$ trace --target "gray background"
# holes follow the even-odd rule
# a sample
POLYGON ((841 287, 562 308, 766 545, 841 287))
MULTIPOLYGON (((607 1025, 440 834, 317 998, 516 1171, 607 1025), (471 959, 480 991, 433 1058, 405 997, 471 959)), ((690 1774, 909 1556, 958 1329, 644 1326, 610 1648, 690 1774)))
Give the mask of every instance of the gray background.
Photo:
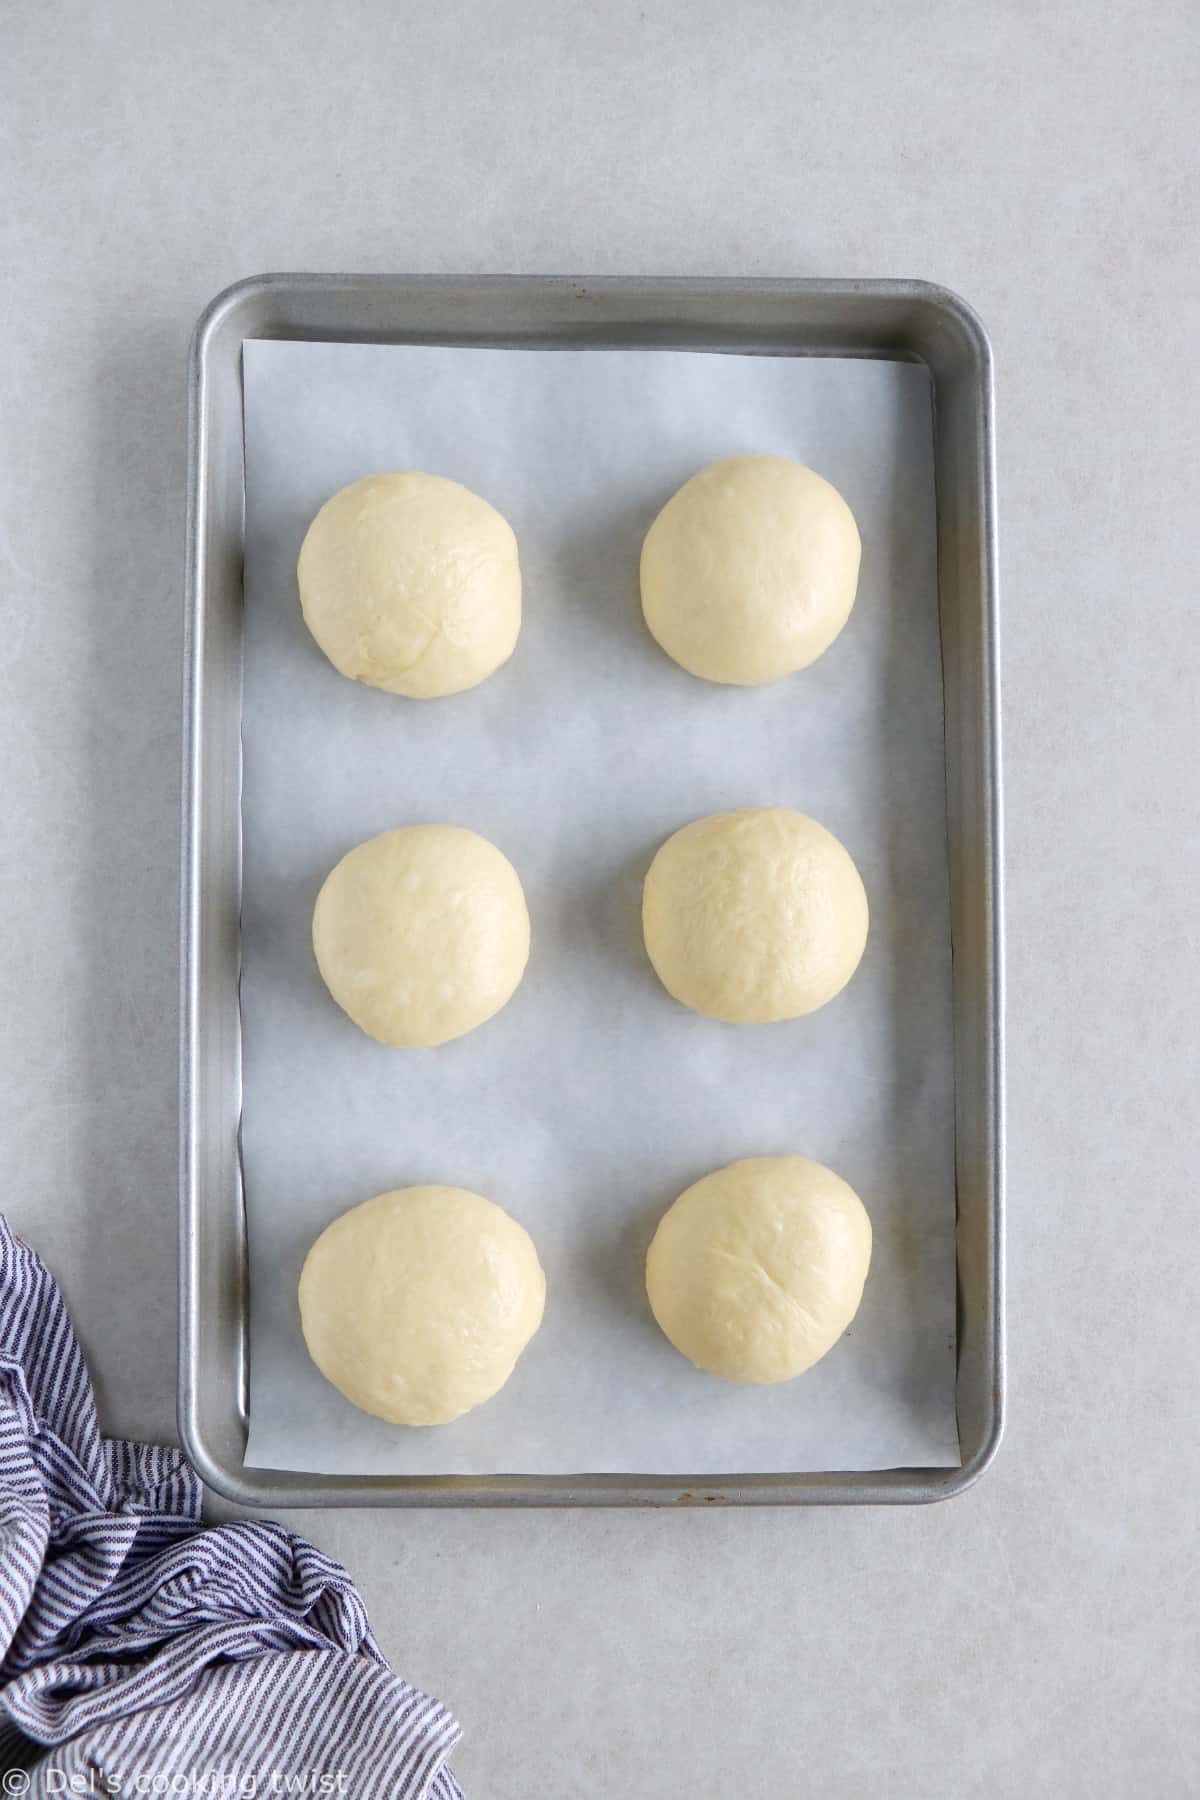
POLYGON ((0 549, 0 766, 3 770, 4 1021, 0 1105, 5 1207, 63 1277, 112 1428, 161 1439, 173 1434, 177 831, 185 345, 196 312, 227 281, 266 268, 917 275, 958 288, 989 323, 998 362, 1009 830, 1011 1426, 996 1466, 968 1496, 927 1512, 295 1515, 292 1521, 351 1566, 396 1665, 457 1708, 469 1735, 455 1762, 474 1800, 606 1794, 973 1800, 973 1796, 1173 1796, 1198 1793, 1196 1402, 1197 881, 1197 337, 1195 97, 1200 31, 1191 5, 635 3, 189 5, 86 6, 14 4, 4 9, 0 549))

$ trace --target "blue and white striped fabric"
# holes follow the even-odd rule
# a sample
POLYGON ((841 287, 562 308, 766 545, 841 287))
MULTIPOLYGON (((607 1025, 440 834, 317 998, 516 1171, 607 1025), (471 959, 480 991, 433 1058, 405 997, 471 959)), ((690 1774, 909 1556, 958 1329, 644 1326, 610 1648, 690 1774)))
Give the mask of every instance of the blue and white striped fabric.
POLYGON ((88 1373, 61 1296, 46 1267, 0 1217, 0 1762, 1 1792, 43 1794, 345 1795, 351 1800, 463 1800, 446 1764, 460 1728, 443 1705, 392 1674, 371 1634, 363 1603, 344 1568, 275 1523, 254 1521, 202 1529, 200 1483, 180 1452, 101 1437, 88 1373))

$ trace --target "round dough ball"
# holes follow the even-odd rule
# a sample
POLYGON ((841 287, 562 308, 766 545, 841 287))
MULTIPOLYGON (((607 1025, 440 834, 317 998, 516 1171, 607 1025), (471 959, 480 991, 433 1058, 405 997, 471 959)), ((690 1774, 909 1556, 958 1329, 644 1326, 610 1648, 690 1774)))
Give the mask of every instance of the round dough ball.
POLYGON ((662 508, 645 538, 641 560, 641 600, 648 628, 665 652, 691 674, 714 682, 744 686, 768 683, 808 666, 827 649, 845 625, 855 599, 862 545, 854 516, 837 489, 809 468, 779 456, 747 455, 719 461, 690 478, 662 508))
POLYGON ((414 699, 447 696, 476 686, 503 664, 514 651, 521 624, 521 580, 515 535, 504 517, 487 502, 456 482, 422 472, 370 476, 345 487, 324 504, 310 526, 299 556, 298 579, 304 619, 320 647, 342 675, 414 699))
POLYGON ((868 932, 868 901, 855 863, 838 839, 814 820, 786 808, 760 808, 715 815, 682 827, 659 848, 646 877, 643 893, 643 929, 647 953, 663 985, 674 998, 703 1016, 732 1023, 762 1023, 794 1018, 818 1009, 844 988, 861 960, 868 932))
POLYGON ((512 865, 492 843, 472 831, 448 825, 403 827, 380 834, 353 848, 328 875, 318 895, 313 916, 313 946, 319 970, 334 1000, 363 1031, 384 1044, 401 1047, 433 1047, 463 1035, 495 1015, 511 997, 522 979, 530 948, 530 922, 521 883, 512 865))
POLYGON ((308 1252, 299 1283, 301 1323, 309 1353, 322 1374, 356 1407, 390 1422, 413 1426, 447 1423, 492 1397, 503 1386, 542 1319, 547 1284, 529 1233, 498 1206, 476 1193, 444 1186, 420 1186, 380 1194, 333 1220, 308 1252))
POLYGON ((737 1161, 701 1179, 679 1196, 660 1221, 646 1260, 647 1291, 654 1316, 669 1341, 698 1368, 732 1381, 763 1384, 789 1380, 805 1371, 829 1351, 858 1311, 870 1260, 873 1233, 867 1212, 853 1189, 827 1167, 797 1155, 737 1161))

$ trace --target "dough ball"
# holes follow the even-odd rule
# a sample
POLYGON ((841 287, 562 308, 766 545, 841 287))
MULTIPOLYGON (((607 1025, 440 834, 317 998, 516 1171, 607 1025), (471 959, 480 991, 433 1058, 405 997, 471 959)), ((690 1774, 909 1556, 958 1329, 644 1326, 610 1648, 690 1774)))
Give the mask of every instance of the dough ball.
POLYGON ((422 1186, 383 1193, 344 1213, 324 1230, 308 1252, 299 1283, 300 1319, 309 1353, 322 1374, 358 1408, 394 1423, 415 1426, 447 1423, 492 1397, 509 1378, 518 1358, 542 1322, 546 1281, 529 1233, 498 1206, 476 1193, 444 1186, 422 1186))
POLYGON ((830 1169, 797 1155, 737 1161, 701 1179, 679 1196, 660 1221, 646 1260, 647 1291, 654 1316, 669 1341, 698 1368, 732 1381, 763 1384, 789 1380, 805 1371, 829 1351, 857 1313, 870 1261, 872 1232, 867 1212, 853 1189, 830 1169))
POLYGON ((403 1047, 435 1046, 464 1035, 500 1011, 520 983, 530 951, 530 924, 522 887, 514 868, 494 845, 475 833, 452 825, 402 827, 369 839, 345 855, 322 884, 313 914, 313 946, 319 970, 334 1000, 363 1031, 385 1044, 403 1047))
POLYGON ((660 847, 648 872, 643 889, 643 928, 647 953, 664 987, 675 999, 704 1016, 732 1023, 764 1023, 797 1017, 821 1007, 846 985, 861 959, 868 932, 868 900, 855 864, 837 838, 815 821, 785 808, 761 808, 716 815, 687 824, 660 847))
POLYGON ((720 461, 692 476, 662 508, 645 538, 641 560, 642 605, 649 630, 666 653, 691 674, 714 682, 746 686, 771 682, 809 665, 829 647, 846 623, 855 598, 862 547, 854 516, 840 493, 817 473, 789 459, 752 454, 720 461))
POLYGON ((514 651, 521 623, 521 580, 515 535, 504 517, 484 500, 456 482, 417 471, 366 477, 337 492, 318 512, 305 537, 297 568, 303 616, 319 646, 342 675, 414 699, 451 695, 476 686, 501 666, 514 651))

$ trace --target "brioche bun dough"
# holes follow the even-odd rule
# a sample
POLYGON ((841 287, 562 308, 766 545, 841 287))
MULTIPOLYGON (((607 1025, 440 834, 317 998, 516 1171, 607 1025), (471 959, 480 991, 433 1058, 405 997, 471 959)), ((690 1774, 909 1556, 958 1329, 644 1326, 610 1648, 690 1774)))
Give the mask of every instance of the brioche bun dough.
POLYGON ((417 472, 370 476, 345 487, 321 507, 305 536, 297 569, 303 617, 321 649, 342 675, 414 699, 451 695, 478 685, 504 663, 514 651, 521 623, 521 582, 516 539, 506 519, 487 502, 453 480, 417 472))
POLYGON ((641 600, 647 626, 664 651, 691 674, 718 683, 746 685, 768 684, 810 664, 826 650, 845 625, 855 599, 862 545, 854 516, 839 492, 818 473, 786 458, 750 454, 716 462, 690 478, 663 507, 646 535, 641 556, 641 600))
POLYGON ((529 1233, 497 1205, 476 1193, 451 1187, 422 1186, 382 1193, 336 1218, 315 1241, 304 1264, 298 1289, 304 1339, 316 1367, 354 1406, 393 1423, 414 1426, 445 1424, 492 1397, 507 1381, 520 1354, 542 1323, 546 1281, 529 1233))
POLYGON ((471 831, 450 825, 422 825, 387 831, 353 848, 331 871, 318 894, 313 916, 313 946, 319 970, 334 1000, 363 1031, 384 1044, 401 1047, 435 1046, 464 1035, 500 1011, 520 983, 530 951, 530 922, 520 881, 511 864, 491 842, 471 831))
POLYGON ((772 1022, 801 1016, 823 1006, 850 980, 863 954, 868 930, 868 901, 855 863, 836 837, 812 819, 787 808, 746 809, 705 818, 681 828, 660 847, 646 876, 643 893, 643 926, 646 949, 660 980, 673 997, 703 1016, 734 1023, 772 1022))
POLYGON ((828 1352, 857 1313, 870 1261, 872 1233, 867 1212, 852 1188, 828 1168, 798 1155, 740 1160, 705 1177, 683 1192, 661 1219, 647 1256, 646 1284, 653 1315, 670 1342, 698 1368, 731 1381, 762 1384, 786 1381, 804 1372, 828 1352))

